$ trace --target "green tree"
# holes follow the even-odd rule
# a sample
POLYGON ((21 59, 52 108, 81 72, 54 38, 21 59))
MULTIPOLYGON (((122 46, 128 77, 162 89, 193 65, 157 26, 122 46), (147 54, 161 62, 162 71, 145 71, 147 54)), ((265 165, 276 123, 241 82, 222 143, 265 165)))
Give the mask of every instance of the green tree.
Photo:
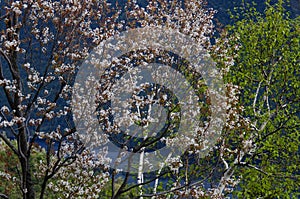
POLYGON ((241 109, 239 114, 242 119, 248 122, 248 128, 244 129, 240 127, 225 133, 231 135, 226 142, 229 146, 230 151, 234 151, 223 160, 227 166, 222 179, 226 180, 237 176, 240 180, 239 187, 234 193, 238 198, 298 198, 300 193, 300 174, 299 167, 300 163, 299 144, 300 134, 299 130, 300 118, 299 108, 300 104, 300 23, 299 18, 291 19, 288 12, 283 8, 285 1, 279 0, 275 5, 267 1, 264 13, 259 13, 252 7, 247 10, 238 11, 237 22, 228 28, 224 38, 220 40, 218 51, 226 52, 227 56, 219 57, 221 67, 225 73, 227 83, 236 85, 240 93, 237 106, 241 109))

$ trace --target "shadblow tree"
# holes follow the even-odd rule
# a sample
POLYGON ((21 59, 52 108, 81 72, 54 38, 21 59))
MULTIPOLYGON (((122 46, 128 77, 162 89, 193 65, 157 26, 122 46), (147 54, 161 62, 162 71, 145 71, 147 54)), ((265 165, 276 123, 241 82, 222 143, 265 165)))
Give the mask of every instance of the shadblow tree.
MULTIPOLYGON (((13 165, 5 165, 1 168, 1 175, 12 190, 2 189, 1 197, 6 198, 16 193, 26 199, 38 197, 71 198, 97 198, 104 184, 112 177, 111 195, 103 197, 117 198, 132 189, 138 188, 139 194, 164 195, 158 192, 168 188, 170 193, 184 188, 186 193, 190 192, 197 195, 203 192, 196 193, 197 187, 189 188, 190 182, 187 173, 180 173, 178 168, 182 166, 180 158, 173 158, 161 166, 171 166, 170 169, 160 170, 148 180, 139 173, 139 179, 133 184, 129 184, 129 171, 121 181, 120 186, 116 185, 116 174, 120 171, 114 170, 109 176, 107 159, 104 154, 94 154, 81 141, 73 122, 71 111, 71 93, 77 70, 93 48, 109 37, 125 30, 146 26, 157 27, 162 26, 187 35, 196 43, 206 48, 210 47, 210 36, 213 30, 212 19, 214 12, 204 8, 204 1, 150 1, 141 5, 134 1, 129 1, 124 4, 110 4, 105 1, 83 0, 71 0, 53 1, 49 0, 35 1, 1 1, 1 12, 0 23, 1 29, 0 52, 1 56, 0 75, 1 96, 0 123, 0 136, 3 141, 1 147, 6 155, 13 156, 13 165), (158 186, 166 177, 174 179, 167 186, 158 186), (149 186, 143 186, 155 181, 153 187, 148 192, 149 186)), ((156 60, 163 59, 162 63, 172 64, 175 59, 170 52, 159 55, 155 48, 148 51, 137 51, 128 56, 138 63, 153 61, 153 55, 156 60)), ((153 118, 137 115, 138 119, 133 122, 139 125, 147 125, 153 118)), ((191 153, 201 151, 199 140, 190 140, 195 145, 191 153)), ((193 76, 183 66, 179 68, 185 77, 193 76)), ((168 95, 161 95, 158 101, 167 106, 163 100, 168 99, 168 95)), ((157 140, 146 139, 146 144, 153 145, 157 140)), ((193 84, 200 89, 203 81, 197 81, 193 84)), ((133 103, 135 110, 139 109, 138 103, 133 103)), ((105 97, 107 93, 100 93, 100 97, 105 97)), ((110 73, 111 79, 115 78, 114 73, 110 73)), ((103 119, 100 111, 99 122, 103 119)), ((143 141, 140 148, 146 147, 143 141)), ((85 104, 76 104, 83 108, 85 104)), ((172 117, 176 118, 176 114, 171 113, 172 117)), ((75 95, 73 99, 81 98, 75 95)), ((87 132, 89 128, 87 123, 87 132)))
MULTIPOLYGON (((111 27, 116 25, 116 19, 119 13, 115 11, 105 1, 62 1, 1 1, 1 16, 0 20, 1 32, 1 42, 0 52, 1 56, 0 75, 1 96, 0 125, 0 137, 10 149, 13 157, 18 157, 18 163, 4 168, 4 172, 8 171, 14 173, 9 178, 14 185, 12 190, 6 190, 3 197, 17 191, 20 197, 27 198, 34 198, 39 194, 39 198, 44 198, 49 180, 64 168, 72 168, 64 173, 68 176, 74 168, 81 168, 83 163, 88 171, 99 165, 88 165, 89 157, 83 153, 83 147, 78 141, 71 121, 70 108, 70 97, 71 85, 78 62, 86 56, 91 47, 116 30, 111 27), (32 156, 36 147, 41 147, 35 144, 38 139, 44 140, 45 149, 44 156, 38 162, 34 162, 32 156)), ((75 175, 81 175, 81 171, 73 174, 77 185, 70 192, 77 193, 81 195, 88 192, 81 193, 78 187, 84 190, 87 183, 75 175)), ((97 189, 102 186, 102 178, 106 175, 103 173, 89 189, 93 194, 97 195, 97 189)))

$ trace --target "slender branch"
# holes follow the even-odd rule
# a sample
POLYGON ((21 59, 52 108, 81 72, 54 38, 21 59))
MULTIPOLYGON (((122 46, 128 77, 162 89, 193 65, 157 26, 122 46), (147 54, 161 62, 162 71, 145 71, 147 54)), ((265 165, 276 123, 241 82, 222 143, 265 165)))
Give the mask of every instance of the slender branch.
POLYGON ((4 51, 0 48, 0 53, 4 58, 7 62, 10 68, 12 69, 12 64, 9 58, 4 51))
POLYGON ((8 16, 9 16, 9 13, 5 13, 7 14, 1 16, 0 19, 1 20, 2 20, 8 16))
MULTIPOLYGON (((17 137, 17 134, 13 127, 9 125, 9 128, 13 134, 13 135, 17 137)), ((2 111, 0 111, 1 116, 7 121, 9 120, 7 118, 2 111)))
POLYGON ((6 199, 10 199, 9 198, 7 195, 0 193, 0 198, 6 199))
POLYGON ((263 174, 277 178, 287 178, 297 180, 299 180, 300 179, 299 175, 298 177, 296 176, 287 176, 279 174, 273 173, 269 173, 253 165, 246 162, 242 162, 238 165, 244 166, 248 166, 246 167, 252 168, 260 172, 260 173, 264 173, 263 174))
MULTIPOLYGON (((241 161, 247 152, 247 151, 240 150, 237 156, 234 161, 232 166, 228 167, 228 168, 224 173, 221 179, 217 188, 214 192, 214 195, 218 195, 218 196, 222 194, 226 186, 226 184, 225 184, 231 177, 234 173, 236 165, 240 164, 241 161)), ((250 140, 253 138, 248 139, 250 140)), ((249 150, 251 149, 246 149, 249 150)))
POLYGON ((4 141, 11 149, 11 151, 12 149, 14 153, 18 156, 20 156, 20 153, 19 155, 18 151, 6 137, 6 135, 5 137, 3 133, 0 133, 0 136, 4 141))
POLYGON ((204 179, 191 184, 185 184, 185 185, 174 188, 167 191, 157 193, 153 194, 144 194, 140 196, 133 198, 135 199, 139 199, 139 197, 152 197, 156 196, 155 197, 169 193, 180 190, 185 188, 190 187, 196 186, 204 182, 207 178, 204 179))
MULTIPOLYGON (((120 195, 122 192, 122 191, 125 187, 129 178, 129 174, 131 173, 127 172, 123 181, 123 182, 115 195, 114 194, 112 198, 115 199, 117 199, 120 195)), ((130 168, 129 164, 130 165, 129 163, 128 168, 130 168)))
POLYGON ((18 90, 19 89, 21 89, 20 84, 20 76, 18 71, 16 70, 18 70, 14 62, 16 61, 14 59, 12 64, 12 62, 5 52, 0 48, 0 53, 4 58, 7 62, 9 66, 9 68, 13 77, 17 82, 19 86, 18 90))
POLYGON ((245 162, 240 162, 239 165, 241 165, 249 167, 254 169, 266 175, 270 175, 270 174, 255 166, 245 162))
POLYGON ((111 184, 112 190, 111 188, 112 192, 112 198, 114 196, 115 190, 115 176, 116 172, 114 169, 112 173, 112 179, 111 184))
POLYGON ((165 175, 166 174, 170 173, 168 172, 170 171, 161 173, 154 178, 150 180, 143 182, 139 184, 136 184, 131 186, 126 189, 122 190, 121 194, 122 193, 124 193, 131 190, 131 189, 135 188, 139 186, 148 184, 165 175))
POLYGON ((262 81, 260 81, 258 86, 256 92, 252 107, 253 109, 254 114, 256 117, 257 114, 255 108, 256 110, 256 104, 258 96, 262 81))
MULTIPOLYGON (((261 142, 262 141, 268 137, 269 136, 275 133, 276 133, 281 130, 285 128, 285 124, 289 121, 290 118, 289 118, 284 122, 277 128, 273 131, 268 133, 261 138, 261 142)), ((296 127, 300 125, 295 125, 297 126, 293 126, 296 127)))
POLYGON ((270 73, 267 82, 268 80, 266 87, 266 92, 267 92, 265 96, 266 96, 266 101, 268 112, 269 117, 271 116, 271 112, 269 100, 269 88, 272 76, 273 70, 274 72, 274 67, 273 67, 270 73))
MULTIPOLYGON (((11 96, 7 89, 3 89, 5 93, 7 99, 10 106, 11 107, 13 107, 14 106, 12 97, 11 96)), ((2 63, 0 60, 0 79, 3 80, 4 80, 4 76, 3 71, 2 63)), ((4 56, 5 60, 8 60, 8 64, 11 64, 10 61, 7 56, 2 50, 1 48, 0 51, 3 56, 4 56)))
POLYGON ((229 167, 227 162, 226 161, 223 156, 223 153, 225 149, 224 150, 225 140, 223 140, 220 150, 220 157, 222 161, 225 166, 225 170, 228 170, 229 167))

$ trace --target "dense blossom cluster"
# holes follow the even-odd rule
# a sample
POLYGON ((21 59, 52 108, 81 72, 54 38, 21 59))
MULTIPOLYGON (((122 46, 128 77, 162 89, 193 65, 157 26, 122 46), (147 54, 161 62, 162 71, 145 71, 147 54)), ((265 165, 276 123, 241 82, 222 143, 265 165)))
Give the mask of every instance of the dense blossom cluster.
MULTIPOLYGON (((97 171, 109 160, 102 159, 104 158, 100 156, 96 159, 96 157, 90 154, 91 153, 87 150, 80 154, 76 154, 76 156, 72 162, 65 164, 69 166, 62 167, 53 177, 53 179, 48 183, 47 188, 51 191, 58 194, 63 198, 70 198, 68 197, 77 198, 98 198, 100 193, 104 185, 108 182, 109 176, 108 172, 97 171)), ((46 163, 41 160, 39 167, 39 169, 42 173, 55 168, 55 160, 52 160, 50 164, 46 163)), ((65 145, 62 150, 62 151, 70 152, 71 145, 65 145)), ((37 173, 38 176, 41 173, 37 173)))

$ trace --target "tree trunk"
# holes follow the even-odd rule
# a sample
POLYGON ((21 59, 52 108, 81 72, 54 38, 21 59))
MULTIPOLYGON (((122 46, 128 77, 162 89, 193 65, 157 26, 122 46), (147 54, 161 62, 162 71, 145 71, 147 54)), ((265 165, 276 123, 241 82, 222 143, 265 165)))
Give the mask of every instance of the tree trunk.
POLYGON ((23 194, 23 199, 33 199, 35 198, 35 194, 34 187, 32 182, 30 164, 30 156, 28 153, 28 146, 26 137, 26 132, 25 128, 21 126, 19 131, 18 146, 20 154, 20 160, 22 172, 22 182, 21 186, 23 194))

